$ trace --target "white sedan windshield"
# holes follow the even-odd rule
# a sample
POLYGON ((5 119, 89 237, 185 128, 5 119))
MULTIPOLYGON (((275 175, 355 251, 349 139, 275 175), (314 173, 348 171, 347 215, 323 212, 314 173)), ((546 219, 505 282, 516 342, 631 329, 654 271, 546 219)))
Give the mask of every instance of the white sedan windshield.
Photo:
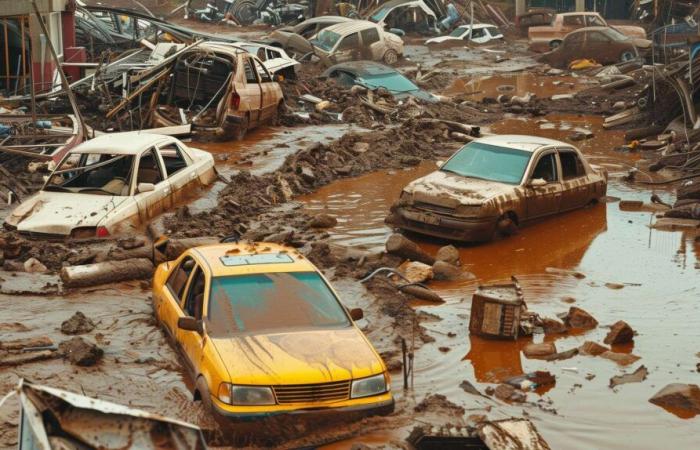
POLYGON ((52 174, 44 188, 47 191, 82 193, 105 195, 128 195, 133 163, 133 155, 119 155, 100 153, 76 153, 63 160, 52 174))

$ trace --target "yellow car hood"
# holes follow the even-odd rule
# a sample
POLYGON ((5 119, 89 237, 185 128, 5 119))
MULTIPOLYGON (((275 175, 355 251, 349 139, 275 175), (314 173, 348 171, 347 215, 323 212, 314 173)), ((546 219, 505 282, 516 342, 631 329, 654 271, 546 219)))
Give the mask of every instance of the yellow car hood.
POLYGON ((344 329, 299 331, 259 335, 251 335, 229 338, 217 338, 211 339, 231 376, 231 382, 235 384, 261 385, 300 384, 320 383, 360 378, 384 372, 384 367, 380 359, 358 328, 349 327, 344 329))

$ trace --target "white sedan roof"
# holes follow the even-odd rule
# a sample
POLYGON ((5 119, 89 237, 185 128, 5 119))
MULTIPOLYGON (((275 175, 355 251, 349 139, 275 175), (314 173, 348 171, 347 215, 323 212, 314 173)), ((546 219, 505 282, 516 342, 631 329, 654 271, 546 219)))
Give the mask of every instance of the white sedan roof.
POLYGON ((534 152, 543 147, 553 146, 571 148, 571 145, 563 142, 547 138, 537 136, 517 135, 495 135, 478 139, 476 142, 497 146, 532 152, 534 152))
POLYGON ((136 131, 134 132, 110 133, 101 135, 81 144, 69 152, 72 153, 98 153, 128 155, 136 155, 153 146, 165 142, 173 142, 174 138, 164 135, 136 131))

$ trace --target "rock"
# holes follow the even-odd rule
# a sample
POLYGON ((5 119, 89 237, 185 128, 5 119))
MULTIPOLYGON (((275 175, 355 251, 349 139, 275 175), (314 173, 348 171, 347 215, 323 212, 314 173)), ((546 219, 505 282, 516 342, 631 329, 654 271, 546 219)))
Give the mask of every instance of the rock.
POLYGON ((622 344, 628 343, 633 341, 635 331, 625 322, 621 320, 612 325, 610 331, 604 339, 604 343, 609 345, 622 344))
POLYGON ((626 103, 623 101, 617 101, 612 106, 614 110, 616 110, 620 111, 626 109, 626 103))
POLYGON ((303 179, 309 183, 313 183, 316 179, 316 177, 312 169, 306 166, 302 167, 299 172, 302 178, 303 179))
POLYGON ((462 274, 460 268, 449 263, 444 261, 438 260, 433 264, 432 269, 434 276, 436 280, 455 280, 460 278, 462 274))
POLYGON ((138 248, 145 246, 145 239, 142 237, 128 237, 130 238, 120 239, 117 244, 121 248, 127 250, 138 248))
POLYGON ((573 141, 580 141, 590 139, 594 137, 594 133, 592 131, 583 129, 577 129, 573 134, 569 136, 569 139, 573 141))
POLYGON ((700 414, 700 387, 695 384, 672 383, 668 385, 655 394, 649 401, 652 403, 665 408, 676 408, 688 411, 696 414, 700 414))
POLYGON ((59 346, 59 350, 72 364, 85 367, 95 365, 102 357, 104 353, 103 350, 96 345, 81 338, 76 336, 69 340, 62 342, 59 346))
POLYGON ((617 283, 606 282, 605 285, 608 289, 617 290, 623 289, 625 287, 623 284, 617 283))
POLYGON ((78 311, 71 317, 65 321, 61 325, 61 332, 65 334, 71 335, 75 335, 88 333, 94 329, 95 325, 93 321, 87 317, 82 313, 83 312, 78 311))
POLYGON ((440 248, 437 253, 435 257, 436 261, 442 261, 454 265, 459 265, 460 261, 460 255, 458 249, 452 245, 448 245, 440 248))
POLYGON ((430 265, 434 265, 435 259, 424 251, 415 243, 406 238, 400 234, 394 233, 388 239, 385 245, 387 253, 393 254, 412 261, 418 261, 430 265))
POLYGON ((579 353, 579 348, 574 348, 569 350, 561 352, 556 353, 551 355, 545 356, 542 359, 549 361, 560 360, 564 360, 569 359, 575 356, 579 353))
POLYGON ((473 395, 477 395, 479 396, 483 395, 472 383, 467 380, 463 380, 460 384, 459 387, 466 392, 473 395))
POLYGON ((432 267, 426 264, 419 262, 415 261, 411 261, 401 266, 400 270, 408 280, 411 283, 422 283, 429 280, 433 278, 433 272, 432 267))
POLYGON ((352 150, 355 154, 362 154, 368 151, 370 146, 370 144, 365 142, 356 142, 353 147, 352 150))
POLYGON ((315 108, 316 112, 321 112, 329 108, 332 104, 330 101, 326 100, 322 100, 315 105, 315 108))
POLYGON ((338 223, 337 219, 333 216, 325 213, 321 213, 316 215, 309 221, 308 226, 312 228, 330 228, 334 227, 338 223))
POLYGON ((526 401, 527 397, 525 393, 508 384, 501 384, 496 387, 494 392, 494 396, 502 401, 511 402, 521 403, 526 401))
POLYGON ((598 323, 596 319, 583 309, 576 307, 572 306, 564 319, 564 323, 571 328, 588 329, 592 329, 597 327, 598 323))
POLYGON ((33 257, 31 257, 24 262, 24 271, 31 273, 42 273, 47 272, 48 268, 37 259, 33 257))
POLYGON ((632 373, 615 376, 610 379, 609 387, 612 388, 622 384, 633 383, 644 381, 647 377, 648 371, 644 365, 642 365, 632 373))
POLYGON ((640 359, 640 357, 632 354, 612 352, 613 351, 607 351, 599 355, 600 357, 616 362, 618 365, 625 366, 632 364, 640 359))
POLYGON ((556 319, 550 318, 542 318, 539 324, 543 329, 545 334, 557 334, 566 333, 567 329, 566 325, 561 321, 556 319))
POLYGON ((525 357, 530 358, 541 358, 549 356, 557 353, 557 350, 555 344, 550 342, 547 342, 538 344, 532 343, 526 345, 523 350, 525 357))
POLYGON ((602 354, 610 350, 609 348, 595 342, 591 341, 587 341, 579 347, 579 353, 586 355, 597 356, 602 354))

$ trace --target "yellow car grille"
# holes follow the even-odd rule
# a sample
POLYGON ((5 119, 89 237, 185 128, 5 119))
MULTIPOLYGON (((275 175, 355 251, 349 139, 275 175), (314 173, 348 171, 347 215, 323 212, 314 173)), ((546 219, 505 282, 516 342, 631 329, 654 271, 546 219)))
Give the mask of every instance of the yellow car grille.
POLYGON ((349 398, 350 394, 351 380, 318 384, 288 385, 273 386, 275 395, 279 404, 323 402, 345 400, 349 398))

